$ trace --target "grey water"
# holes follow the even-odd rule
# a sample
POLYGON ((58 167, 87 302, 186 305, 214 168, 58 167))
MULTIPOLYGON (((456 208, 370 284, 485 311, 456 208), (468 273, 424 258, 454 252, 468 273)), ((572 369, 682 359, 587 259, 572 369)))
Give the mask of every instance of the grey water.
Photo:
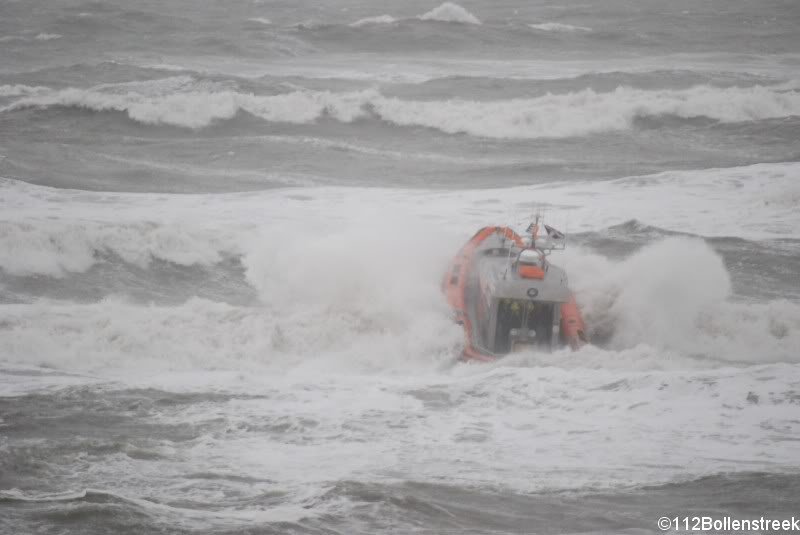
POLYGON ((659 517, 800 518, 800 128, 800 4, 792 0, 564 1, 370 1, 0 0, 0 533, 657 533, 659 517), (541 211, 569 235, 568 248, 550 259, 566 268, 594 343, 580 351, 514 355, 489 366, 458 362, 464 333, 451 320, 438 286, 448 259, 478 227, 490 224, 526 225, 528 216, 541 211))

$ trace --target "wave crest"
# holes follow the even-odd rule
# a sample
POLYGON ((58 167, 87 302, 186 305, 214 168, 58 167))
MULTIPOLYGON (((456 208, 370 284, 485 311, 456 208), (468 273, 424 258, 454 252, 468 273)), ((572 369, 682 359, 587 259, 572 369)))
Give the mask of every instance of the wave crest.
POLYGON ((0 85, 0 97, 15 97, 39 94, 46 93, 52 90, 43 86, 29 86, 21 84, 13 84, 11 85, 0 85))
POLYGON ((476 101, 459 99, 426 101, 386 97, 375 89, 346 92, 301 90, 275 95, 259 95, 239 92, 233 89, 204 88, 189 84, 178 90, 167 93, 141 91, 132 86, 123 91, 100 87, 89 89, 70 88, 43 92, 4 86, 9 93, 15 92, 29 93, 1 109, 2 113, 28 108, 74 107, 92 110, 125 112, 132 119, 143 124, 163 124, 191 128, 202 128, 218 120, 230 119, 242 111, 272 122, 308 124, 326 116, 345 123, 372 117, 400 126, 424 126, 452 134, 460 133, 489 138, 562 138, 630 129, 637 118, 670 115, 686 119, 702 117, 726 123, 762 120, 800 115, 800 92, 792 85, 719 88, 705 85, 678 90, 646 90, 621 87, 609 92, 596 92, 591 89, 561 94, 548 94, 537 98, 494 101, 476 101))
MULTIPOLYGON (((459 5, 451 2, 446 2, 433 9, 416 17, 416 20, 465 24, 480 25, 481 21, 471 13, 459 5)), ((349 26, 357 28, 365 26, 383 24, 383 25, 396 23, 400 20, 410 20, 408 19, 399 19, 387 14, 377 16, 365 17, 349 24, 349 26)))
POLYGON ((445 2, 437 7, 417 17, 422 20, 480 25, 481 21, 471 13, 459 5, 451 2, 445 2))
POLYGON ((196 264, 210 265, 220 262, 225 254, 232 254, 236 252, 235 246, 225 235, 212 231, 178 225, 166 225, 143 222, 114 224, 89 222, 62 223, 50 223, 42 221, 24 223, 0 222, 0 251, 4 252, 4 258, 0 265, 0 269, 10 274, 19 276, 42 275, 61 277, 68 273, 84 272, 100 261, 103 254, 113 254, 132 264, 146 268, 154 258, 185 266, 196 264))
POLYGON ((572 25, 568 24, 553 22, 544 22, 546 23, 533 24, 529 24, 529 27, 539 30, 551 32, 590 32, 593 30, 588 27, 572 25))
POLYGON ((680 355, 707 358, 720 362, 798 362, 798 356, 793 347, 800 343, 800 306, 786 301, 773 301, 762 304, 745 304, 731 301, 731 279, 721 256, 700 238, 672 237, 650 244, 623 261, 612 261, 604 257, 578 250, 570 252, 570 278, 595 341, 617 350, 631 349, 644 344, 680 355))
POLYGON ((381 24, 391 24, 397 22, 397 19, 389 15, 379 15, 381 16, 368 17, 360 19, 348 25, 354 27, 358 27, 370 25, 381 24))

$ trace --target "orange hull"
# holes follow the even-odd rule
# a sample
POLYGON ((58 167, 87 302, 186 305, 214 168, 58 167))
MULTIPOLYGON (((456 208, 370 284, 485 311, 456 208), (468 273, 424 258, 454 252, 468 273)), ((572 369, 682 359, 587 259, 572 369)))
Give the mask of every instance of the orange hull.
POLYGON ((574 295, 570 295, 570 301, 561 305, 561 321, 560 330, 562 339, 574 350, 577 350, 588 342, 585 332, 586 332, 585 325, 579 309, 575 300, 574 295))
MULTIPOLYGON (((464 327, 465 335, 465 343, 461 359, 466 360, 486 362, 497 360, 499 356, 482 352, 474 346, 473 326, 466 308, 466 288, 475 254, 482 242, 493 235, 500 235, 509 240, 519 247, 525 247, 525 242, 516 232, 508 227, 493 227, 482 228, 461 248, 451 263, 443 280, 442 289, 453 312, 455 321, 464 327)), ((573 295, 569 295, 571 300, 561 305, 560 331, 562 341, 573 349, 577 349, 587 343, 584 323, 573 295)))
POLYGON ((485 362, 496 360, 495 356, 485 354, 476 349, 473 344, 473 327, 466 309, 466 285, 475 253, 480 244, 495 233, 500 233, 520 246, 523 246, 523 240, 518 234, 508 227, 485 227, 478 231, 461 249, 451 263, 443 281, 443 290, 454 315, 455 321, 464 327, 465 335, 465 344, 461 359, 485 362))

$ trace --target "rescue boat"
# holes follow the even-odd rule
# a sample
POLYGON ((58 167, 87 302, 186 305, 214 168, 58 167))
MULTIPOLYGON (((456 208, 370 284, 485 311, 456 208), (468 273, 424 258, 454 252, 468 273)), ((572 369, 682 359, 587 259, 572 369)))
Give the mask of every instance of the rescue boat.
POLYGON ((548 261, 547 257, 552 250, 563 249, 565 245, 564 234, 545 224, 543 236, 539 236, 539 216, 527 229, 528 235, 523 236, 506 226, 483 227, 461 248, 452 261, 445 275, 442 286, 457 323, 464 325, 465 343, 462 360, 492 361, 510 353, 528 350, 552 350, 566 345, 576 350, 588 342, 585 325, 573 294, 569 288, 566 272, 548 261))

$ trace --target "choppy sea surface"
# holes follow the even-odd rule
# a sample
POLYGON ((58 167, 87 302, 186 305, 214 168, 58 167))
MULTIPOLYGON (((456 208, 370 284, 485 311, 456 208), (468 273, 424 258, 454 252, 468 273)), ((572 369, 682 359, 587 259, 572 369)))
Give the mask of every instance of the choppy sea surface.
POLYGON ((341 534, 404 533, 657 533, 659 516, 800 517, 800 9, 796 0, 483 1, 242 1, 0 0, 0 533, 248 533, 341 534), (489 224, 523 225, 537 211, 570 236, 568 248, 550 258, 567 269, 594 343, 576 352, 517 354, 489 366, 457 363, 463 335, 451 320, 438 286, 448 259, 478 227, 489 224))

